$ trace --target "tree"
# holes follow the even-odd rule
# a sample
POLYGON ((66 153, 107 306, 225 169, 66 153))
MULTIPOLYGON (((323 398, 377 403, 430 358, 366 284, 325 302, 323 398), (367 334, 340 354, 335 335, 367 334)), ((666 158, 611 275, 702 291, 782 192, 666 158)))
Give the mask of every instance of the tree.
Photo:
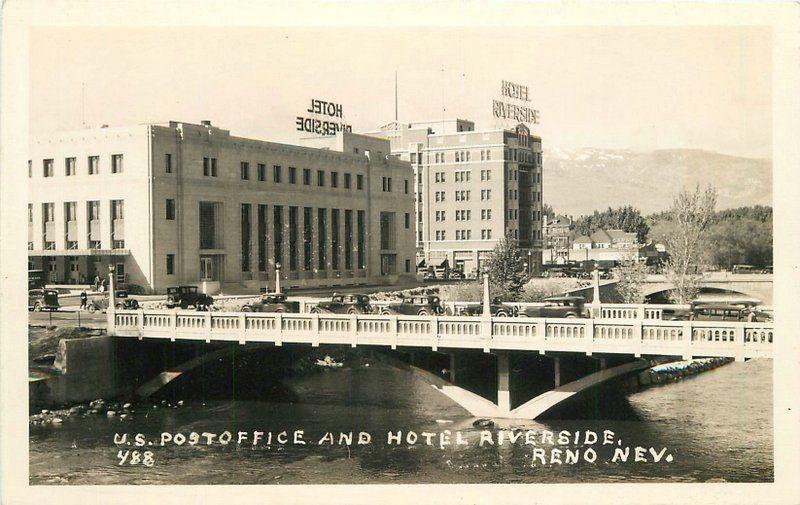
POLYGON ((645 262, 639 260, 637 251, 632 251, 624 260, 620 262, 620 266, 614 268, 615 277, 618 279, 616 290, 622 299, 623 303, 639 304, 644 303, 645 299, 643 288, 643 284, 646 280, 647 274, 645 262))
POLYGON ((527 268, 515 241, 505 237, 498 242, 487 261, 490 289, 494 296, 500 296, 509 301, 516 301, 519 297, 528 278, 527 268))
POLYGON ((703 191, 698 185, 692 193, 684 189, 675 198, 669 215, 673 226, 665 238, 669 255, 665 268, 666 277, 676 286, 670 295, 676 303, 688 303, 695 298, 699 290, 700 272, 707 261, 708 241, 708 231, 713 221, 717 195, 716 190, 710 185, 703 191))
POLYGON ((626 232, 632 233, 636 233, 638 243, 644 243, 649 231, 649 226, 646 219, 642 216, 639 210, 629 205, 613 209, 610 207, 606 210, 602 212, 595 211, 590 215, 582 216, 575 220, 573 228, 581 235, 590 235, 600 229, 620 229, 626 232))

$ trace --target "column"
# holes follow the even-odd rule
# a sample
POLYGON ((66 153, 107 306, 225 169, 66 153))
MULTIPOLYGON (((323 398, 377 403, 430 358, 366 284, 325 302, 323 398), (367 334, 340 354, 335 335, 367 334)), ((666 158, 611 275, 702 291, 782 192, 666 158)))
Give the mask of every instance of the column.
POLYGON ((449 355, 449 379, 451 384, 456 385, 456 354, 451 352, 449 355))
POLYGON ((560 387, 561 383, 560 362, 560 358, 555 356, 554 361, 554 388, 560 387))
POLYGON ((501 412, 510 412, 510 391, 509 368, 509 356, 507 352, 497 352, 497 404, 501 412))

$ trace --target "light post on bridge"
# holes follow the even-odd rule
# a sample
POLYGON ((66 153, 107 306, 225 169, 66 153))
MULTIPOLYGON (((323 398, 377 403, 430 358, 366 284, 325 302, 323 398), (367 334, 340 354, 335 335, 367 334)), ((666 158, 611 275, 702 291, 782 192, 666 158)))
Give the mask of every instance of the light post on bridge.
POLYGON ((108 284, 109 288, 108 299, 108 305, 106 310, 107 322, 107 328, 113 328, 115 321, 116 300, 115 277, 115 266, 109 263, 108 268, 109 281, 108 284))
POLYGON ((489 288, 489 271, 488 267, 484 266, 483 271, 483 311, 482 315, 487 318, 491 316, 491 308, 489 288))
POLYGON ((276 294, 281 292, 280 281, 280 276, 281 264, 280 262, 276 262, 275 267, 275 290, 276 294))

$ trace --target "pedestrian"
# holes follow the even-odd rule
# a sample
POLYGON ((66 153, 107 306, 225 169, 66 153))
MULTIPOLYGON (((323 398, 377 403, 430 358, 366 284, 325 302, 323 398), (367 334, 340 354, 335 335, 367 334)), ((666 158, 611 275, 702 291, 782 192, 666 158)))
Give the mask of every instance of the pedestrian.
POLYGON ((101 282, 100 278, 97 274, 94 279, 94 289, 95 291, 99 291, 99 289, 101 282))
POLYGON ((80 298, 81 302, 80 306, 80 310, 86 310, 87 308, 88 296, 85 290, 84 289, 81 293, 80 298))
POLYGON ((104 292, 106 291, 107 287, 107 279, 105 278, 104 277, 101 281, 101 291, 104 292))

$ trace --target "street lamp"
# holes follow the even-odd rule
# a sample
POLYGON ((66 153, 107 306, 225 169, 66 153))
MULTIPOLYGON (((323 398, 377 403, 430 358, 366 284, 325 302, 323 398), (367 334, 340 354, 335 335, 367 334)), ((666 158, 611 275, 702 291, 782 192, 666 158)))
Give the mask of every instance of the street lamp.
POLYGON ((275 266, 275 290, 276 294, 281 292, 280 283, 280 275, 281 263, 276 261, 275 266))
POLYGON ((483 272, 483 317, 490 317, 491 315, 489 285, 489 268, 484 265, 483 272))

